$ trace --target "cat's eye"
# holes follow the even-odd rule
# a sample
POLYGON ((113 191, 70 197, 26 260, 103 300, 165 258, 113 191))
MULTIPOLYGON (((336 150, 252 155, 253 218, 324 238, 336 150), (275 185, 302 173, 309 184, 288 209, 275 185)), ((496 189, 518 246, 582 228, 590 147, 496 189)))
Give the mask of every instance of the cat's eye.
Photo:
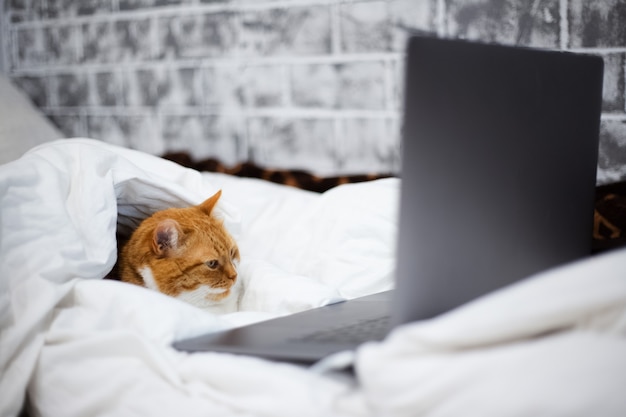
POLYGON ((204 263, 211 269, 216 269, 219 264, 218 260, 211 260, 204 263))

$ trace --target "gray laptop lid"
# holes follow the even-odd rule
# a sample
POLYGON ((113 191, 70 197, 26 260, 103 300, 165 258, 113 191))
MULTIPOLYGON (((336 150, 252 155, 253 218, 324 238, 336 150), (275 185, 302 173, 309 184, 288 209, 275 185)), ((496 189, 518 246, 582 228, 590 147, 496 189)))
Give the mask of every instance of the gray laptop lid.
MULTIPOLYGON (((561 53, 416 37, 408 43, 404 119, 402 180, 396 291, 390 304, 391 294, 383 293, 219 333, 209 334, 175 343, 175 348, 186 351, 218 351, 252 355, 281 360, 312 362, 337 351, 353 348, 363 341, 348 329, 373 323, 380 327, 381 318, 391 313, 394 324, 432 317, 538 271, 590 254, 603 66, 601 58, 561 53)), ((380 335, 367 337, 381 338, 389 327, 385 325, 380 335)))
POLYGON ((394 305, 400 307, 393 320, 398 323, 435 316, 476 297, 537 272, 590 254, 597 161, 603 70, 603 59, 594 56, 416 37, 409 41, 406 74, 404 134, 397 282, 394 305))

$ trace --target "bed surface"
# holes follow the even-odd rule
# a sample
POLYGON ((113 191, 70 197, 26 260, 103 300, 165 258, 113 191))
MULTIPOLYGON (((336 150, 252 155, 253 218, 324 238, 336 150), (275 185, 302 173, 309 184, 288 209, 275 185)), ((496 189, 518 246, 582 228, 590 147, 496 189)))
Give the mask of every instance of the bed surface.
POLYGON ((14 162, 0 166, 0 363, 1 415, 17 415, 26 397, 33 416, 137 415, 364 416, 447 416, 470 415, 625 415, 626 406, 621 387, 626 386, 626 249, 612 250, 583 261, 541 273, 517 285, 495 292, 438 318, 401 327, 381 343, 366 344, 347 360, 354 363, 355 374, 339 376, 321 365, 311 368, 219 353, 185 354, 170 348, 173 341, 205 332, 240 325, 322 305, 341 297, 350 298, 392 288, 399 178, 390 178, 335 187, 321 194, 254 179, 188 169, 164 159, 86 139, 71 139, 44 144, 14 162), (216 316, 164 295, 106 278, 116 259, 116 231, 130 230, 138 221, 160 208, 198 203, 218 189, 224 190, 218 209, 240 245, 242 256, 240 272, 247 287, 240 312, 216 316))

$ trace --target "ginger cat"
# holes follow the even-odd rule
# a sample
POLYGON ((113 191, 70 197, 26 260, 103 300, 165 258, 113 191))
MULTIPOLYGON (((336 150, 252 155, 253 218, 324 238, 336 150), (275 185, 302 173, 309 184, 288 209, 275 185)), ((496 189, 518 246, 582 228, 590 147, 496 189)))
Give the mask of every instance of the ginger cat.
POLYGON ((122 281, 146 287, 174 297, 201 308, 220 313, 236 311, 241 290, 237 272, 237 267, 240 259, 239 250, 234 240, 225 228, 222 221, 211 214, 221 194, 221 190, 199 205, 185 208, 173 208, 159 211, 143 221, 133 233, 121 251, 119 263, 120 276, 122 281))

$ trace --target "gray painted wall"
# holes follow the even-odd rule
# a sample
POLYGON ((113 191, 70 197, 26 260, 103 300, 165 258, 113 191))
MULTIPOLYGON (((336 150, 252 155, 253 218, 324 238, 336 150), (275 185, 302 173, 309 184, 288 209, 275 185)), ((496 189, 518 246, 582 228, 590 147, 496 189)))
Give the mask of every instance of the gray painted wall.
POLYGON ((357 172, 385 172, 398 170, 403 50, 408 28, 448 36, 593 53, 604 57, 606 65, 599 171, 600 184, 626 178, 626 116, 624 71, 626 60, 626 0, 239 0, 8 0, 4 9, 11 19, 3 21, 3 30, 10 34, 8 73, 68 136, 88 136, 157 154, 175 150, 188 150, 199 158, 214 156, 227 163, 249 160, 271 167, 304 168, 323 174, 357 172))
MULTIPOLYGON (((5 48, 8 42, 5 38, 4 31, 3 29, 9 25, 0 23, 0 69, 0 73, 4 73, 8 70, 5 67, 5 48)), ((4 0, 0 0, 0 22, 1 22, 5 19, 6 13, 4 5, 4 0)))
POLYGON ((5 45, 3 33, 0 30, 0 73, 4 73, 5 72, 4 61, 4 45, 5 45))

